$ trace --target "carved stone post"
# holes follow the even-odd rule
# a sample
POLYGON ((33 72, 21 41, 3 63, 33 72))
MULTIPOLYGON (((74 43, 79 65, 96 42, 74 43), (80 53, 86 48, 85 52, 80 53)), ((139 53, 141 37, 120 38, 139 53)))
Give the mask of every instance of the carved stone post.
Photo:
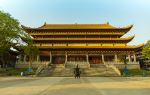
POLYGON ((66 53, 65 55, 65 63, 67 63, 68 59, 68 57, 66 53))
POLYGON ((102 53, 102 62, 105 63, 104 56, 102 53))
POLYGON ((52 63, 52 55, 50 50, 50 63, 52 63))
POLYGON ((115 62, 117 62, 118 61, 117 54, 115 54, 115 62))
POLYGON ((131 62, 131 58, 129 53, 128 57, 128 61, 131 62))
POLYGON ((37 60, 35 61, 39 62, 39 55, 37 55, 37 60))
POLYGON ((87 55, 86 53, 86 58, 88 64, 89 62, 88 53, 87 55))
POLYGON ((134 56, 134 62, 136 62, 136 55, 134 53, 133 58, 134 56))

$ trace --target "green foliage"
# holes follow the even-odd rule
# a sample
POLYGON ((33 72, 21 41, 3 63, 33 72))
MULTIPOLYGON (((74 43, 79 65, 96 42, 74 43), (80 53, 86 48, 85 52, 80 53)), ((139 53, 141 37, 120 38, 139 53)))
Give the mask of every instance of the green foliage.
POLYGON ((142 54, 146 57, 150 59, 150 40, 148 41, 147 42, 142 51, 142 54))
POLYGON ((33 46, 33 40, 32 39, 27 37, 26 39, 27 43, 27 46, 24 46, 24 53, 28 56, 36 56, 38 53, 38 48, 35 46, 33 46))
MULTIPOLYGON (((7 68, 7 72, 5 69, 0 69, 0 76, 21 76, 21 72, 24 72, 25 76, 31 75, 35 75, 35 72, 28 72, 27 69, 29 68, 7 68)), ((33 71, 36 71, 36 68, 33 68, 33 71)))
POLYGON ((6 48, 4 47, 9 47, 12 42, 12 41, 20 36, 19 33, 20 31, 21 33, 21 27, 19 26, 19 22, 15 19, 13 17, 12 18, 10 14, 0 11, 0 45, 1 49, 2 47, 6 48))
POLYGON ((24 52, 22 53, 25 55, 29 57, 29 68, 33 67, 31 66, 33 61, 36 57, 38 55, 39 51, 37 47, 32 44, 34 44, 32 38, 28 35, 27 35, 23 38, 26 42, 28 44, 21 47, 24 52))
MULTIPOLYGON (((128 74, 129 72, 128 77, 133 77, 136 76, 134 77, 139 76, 143 76, 143 70, 139 69, 128 69, 128 74)), ((150 76, 150 71, 149 70, 145 72, 148 74, 145 76, 150 76)), ((123 69, 120 69, 122 76, 124 76, 123 73, 123 69)))
POLYGON ((0 11, 0 62, 3 64, 7 64, 8 62, 6 61, 9 61, 9 53, 10 47, 13 47, 15 43, 14 42, 14 41, 18 42, 19 39, 17 38, 19 38, 22 31, 21 27, 20 26, 18 21, 12 17, 11 16, 9 13, 6 13, 2 11, 0 11))
POLYGON ((29 57, 30 63, 31 63, 34 58, 38 53, 38 48, 34 46, 33 47, 33 42, 31 37, 26 33, 25 33, 21 27, 19 22, 17 22, 19 21, 15 19, 8 13, 6 13, 2 11, 0 11, 0 62, 2 62, 2 64, 9 63, 5 61, 10 60, 8 59, 9 51, 11 47, 16 47, 22 51, 21 53, 27 55, 29 57), (21 44, 24 42, 27 44, 25 45, 21 44))
POLYGON ((26 40, 27 45, 25 45, 21 47, 24 52, 23 54, 24 54, 28 56, 33 58, 34 56, 38 55, 39 52, 37 47, 32 44, 34 44, 32 38, 31 37, 26 35, 27 36, 23 39, 26 40))

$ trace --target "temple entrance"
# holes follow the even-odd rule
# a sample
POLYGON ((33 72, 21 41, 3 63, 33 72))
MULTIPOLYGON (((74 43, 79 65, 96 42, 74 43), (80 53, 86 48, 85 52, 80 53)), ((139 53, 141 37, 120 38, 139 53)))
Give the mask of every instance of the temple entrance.
POLYGON ((48 56, 40 56, 40 61, 50 61, 50 57, 48 56))
POLYGON ((68 56, 68 57, 67 61, 70 62, 83 62, 87 61, 86 56, 68 56))
POLYGON ((99 56, 89 56, 89 63, 92 64, 102 64, 102 58, 99 56))
POLYGON ((79 68, 87 68, 91 65, 89 65, 88 56, 84 55, 74 55, 76 56, 72 55, 69 55, 67 58, 67 60, 65 64, 65 67, 71 68, 75 68, 78 63, 79 68))
POLYGON ((114 55, 106 55, 108 56, 104 56, 105 62, 114 62, 115 60, 114 55))
POLYGON ((52 63, 55 64, 64 64, 65 62, 65 56, 52 56, 52 63))

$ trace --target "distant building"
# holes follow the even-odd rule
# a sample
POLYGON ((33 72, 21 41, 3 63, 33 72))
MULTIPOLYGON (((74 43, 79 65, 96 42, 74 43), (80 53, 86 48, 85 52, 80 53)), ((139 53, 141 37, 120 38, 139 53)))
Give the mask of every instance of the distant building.
POLYGON ((141 48, 144 44, 130 46, 132 45, 127 45, 128 41, 129 42, 135 37, 134 35, 129 37, 123 38, 122 36, 126 34, 132 27, 133 25, 128 26, 126 27, 118 28, 113 26, 108 23, 104 24, 52 24, 46 24, 46 23, 42 26, 37 28, 33 28, 22 26, 24 30, 32 36, 35 43, 34 45, 38 47, 40 51, 39 55, 37 57, 37 61, 45 61, 54 64, 66 64, 64 65, 71 64, 98 64, 113 63, 117 63, 122 62, 122 61, 125 57, 128 58, 129 63, 130 62, 136 62, 136 51, 141 48))

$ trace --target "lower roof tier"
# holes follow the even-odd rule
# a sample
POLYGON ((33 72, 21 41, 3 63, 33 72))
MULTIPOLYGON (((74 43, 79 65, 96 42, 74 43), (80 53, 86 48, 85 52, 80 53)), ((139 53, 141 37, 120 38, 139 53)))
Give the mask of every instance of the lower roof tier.
POLYGON ((139 44, 141 45, 133 46, 117 46, 119 47, 116 46, 112 47, 106 46, 38 46, 39 49, 43 49, 54 50, 137 50, 144 46, 144 44, 139 44))
POLYGON ((30 33, 30 35, 34 37, 39 36, 99 36, 97 35, 102 36, 116 36, 121 37, 121 36, 125 34, 120 32, 118 33, 114 33, 110 32, 112 33, 106 32, 102 33, 100 32, 96 33, 98 32, 89 33, 79 32, 80 33, 76 32, 74 33, 30 33))

